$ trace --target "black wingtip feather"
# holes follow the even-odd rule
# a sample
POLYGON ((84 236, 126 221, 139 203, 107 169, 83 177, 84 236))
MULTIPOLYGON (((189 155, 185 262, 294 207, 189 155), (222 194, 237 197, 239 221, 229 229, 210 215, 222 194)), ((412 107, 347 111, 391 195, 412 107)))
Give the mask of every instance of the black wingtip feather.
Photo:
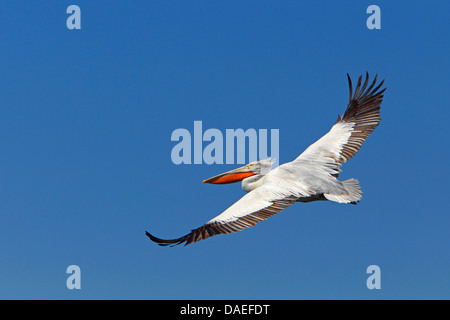
POLYGON ((352 99, 352 93, 353 95, 352 87, 352 83, 350 75, 347 73, 348 80, 349 86, 349 103, 352 99))
POLYGON ((177 239, 174 239, 166 240, 158 238, 152 235, 148 232, 146 230, 145 234, 150 238, 150 240, 156 243, 160 246, 170 246, 172 247, 180 244, 186 241, 186 237, 182 237, 177 239))

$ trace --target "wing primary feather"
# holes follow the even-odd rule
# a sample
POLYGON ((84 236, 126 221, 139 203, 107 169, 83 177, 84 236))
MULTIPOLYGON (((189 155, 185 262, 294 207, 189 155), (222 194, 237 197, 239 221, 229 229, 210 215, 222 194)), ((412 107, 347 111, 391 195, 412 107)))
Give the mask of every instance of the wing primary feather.
MULTIPOLYGON (((350 75, 347 73, 348 80, 349 86, 349 104, 352 99, 352 93, 353 95, 352 87, 352 83, 350 75)), ((338 119, 339 121, 340 119, 340 115, 338 119)))
POLYGON ((366 73, 366 78, 362 88, 360 90, 357 97, 354 99, 359 99, 362 94, 363 94, 366 87, 368 83, 369 77, 367 70, 366 73))
POLYGON ((158 238, 152 235, 148 232, 146 230, 146 235, 154 242, 161 246, 167 246, 171 245, 172 247, 180 244, 186 241, 186 239, 188 235, 175 239, 166 240, 158 238))
POLYGON ((361 75, 358 79, 357 86, 355 90, 355 92, 353 96, 352 100, 355 100, 357 97, 357 95, 359 91, 361 85, 362 77, 361 75))
POLYGON ((370 92, 374 86, 376 84, 378 75, 376 74, 372 83, 367 90, 367 92, 370 92))

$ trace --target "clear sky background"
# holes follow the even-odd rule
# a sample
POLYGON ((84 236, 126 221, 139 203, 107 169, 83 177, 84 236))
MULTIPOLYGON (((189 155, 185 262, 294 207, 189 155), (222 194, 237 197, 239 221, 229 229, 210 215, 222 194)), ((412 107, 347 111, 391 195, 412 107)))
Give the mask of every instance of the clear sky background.
POLYGON ((131 1, 0 1, 0 299, 450 299, 449 200, 449 34, 449 1, 131 1), (194 120, 203 120, 203 129, 280 129, 280 163, 293 160, 310 144, 326 133, 348 104, 347 72, 355 79, 366 72, 386 79, 387 90, 382 106, 382 121, 358 154, 343 166, 342 179, 359 178, 365 196, 357 206, 327 202, 296 204, 255 227, 235 234, 218 236, 184 247, 169 248, 156 246, 145 235, 146 230, 162 238, 180 237, 216 216, 244 194, 240 184, 219 186, 202 184, 202 180, 231 169, 238 165, 176 165, 171 162, 172 132, 179 127, 193 132, 194 120), (381 30, 368 30, 366 8, 373 3, 381 7, 381 30), (67 9, 72 3, 81 7, 81 30, 66 29, 67 9), (81 268, 81 290, 68 290, 66 268, 73 263, 81 268), (368 265, 381 267, 381 290, 369 290, 366 286, 368 265))

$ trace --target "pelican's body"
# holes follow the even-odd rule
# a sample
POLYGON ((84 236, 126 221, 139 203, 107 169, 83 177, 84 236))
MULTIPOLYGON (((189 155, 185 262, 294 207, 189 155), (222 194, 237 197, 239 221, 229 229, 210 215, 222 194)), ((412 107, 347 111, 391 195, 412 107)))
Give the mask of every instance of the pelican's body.
POLYGON ((180 238, 169 240, 159 239, 146 232, 149 238, 160 245, 175 245, 183 243, 188 244, 219 234, 236 232, 253 226, 258 222, 264 220, 288 207, 296 202, 309 202, 323 200, 354 204, 360 200, 362 196, 360 185, 356 179, 338 180, 341 165, 356 154, 365 140, 378 125, 380 120, 380 107, 385 89, 379 91, 383 81, 374 89, 377 77, 367 89, 368 73, 361 89, 362 76, 359 78, 357 86, 353 94, 351 81, 349 76, 350 97, 348 106, 343 116, 338 119, 329 132, 316 142, 310 146, 299 156, 294 160, 271 170, 273 160, 267 159, 253 162, 245 166, 219 175, 203 181, 205 183, 224 184, 242 181, 242 189, 248 193, 219 215, 209 221, 201 227, 193 230, 188 234, 180 238))

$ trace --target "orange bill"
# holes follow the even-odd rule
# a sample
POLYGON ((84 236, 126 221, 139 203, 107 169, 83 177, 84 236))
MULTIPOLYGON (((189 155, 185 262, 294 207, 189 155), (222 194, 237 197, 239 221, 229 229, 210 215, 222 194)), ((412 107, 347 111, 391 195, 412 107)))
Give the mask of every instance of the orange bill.
POLYGON ((203 181, 203 183, 220 184, 226 184, 238 182, 248 177, 255 175, 255 173, 250 171, 248 167, 246 166, 241 168, 224 173, 208 179, 203 181))

